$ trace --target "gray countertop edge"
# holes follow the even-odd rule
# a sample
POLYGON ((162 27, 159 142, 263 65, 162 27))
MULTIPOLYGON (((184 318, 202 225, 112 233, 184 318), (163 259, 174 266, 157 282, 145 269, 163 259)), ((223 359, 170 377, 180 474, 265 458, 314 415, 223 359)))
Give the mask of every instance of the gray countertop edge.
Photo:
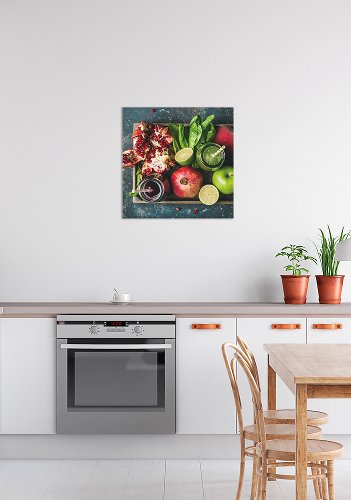
POLYGON ((173 314, 180 317, 258 317, 351 317, 351 303, 344 303, 337 305, 310 303, 302 305, 289 305, 282 303, 273 303, 219 302, 132 302, 128 304, 114 304, 106 302, 4 302, 0 304, 0 317, 55 317, 60 314, 173 314))

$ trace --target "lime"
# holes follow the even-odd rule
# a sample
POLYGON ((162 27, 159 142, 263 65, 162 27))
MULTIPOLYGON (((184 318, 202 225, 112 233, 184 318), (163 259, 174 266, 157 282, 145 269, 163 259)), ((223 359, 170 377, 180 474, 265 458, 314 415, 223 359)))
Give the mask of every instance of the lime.
POLYGON ((199 194, 199 199, 203 204, 208 205, 212 205, 216 203, 218 201, 219 197, 219 192, 217 188, 213 185, 205 185, 200 189, 199 194))
POLYGON ((179 165, 184 166, 191 166, 194 160, 194 152, 192 148, 187 147, 180 150, 176 153, 175 158, 176 161, 179 165))

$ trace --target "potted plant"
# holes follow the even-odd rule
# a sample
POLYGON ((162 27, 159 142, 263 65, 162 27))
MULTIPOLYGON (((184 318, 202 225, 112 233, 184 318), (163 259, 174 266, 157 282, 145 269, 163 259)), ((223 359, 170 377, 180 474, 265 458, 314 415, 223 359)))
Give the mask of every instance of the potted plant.
POLYGON ((350 237, 351 232, 350 231, 346 233, 343 227, 339 236, 333 236, 330 228, 328 225, 328 231, 325 232, 321 229, 319 229, 320 235, 320 244, 315 244, 322 270, 323 275, 316 275, 317 284, 319 296, 319 302, 325 304, 339 304, 341 301, 341 297, 344 275, 338 275, 339 261, 335 259, 337 258, 335 253, 337 244, 341 241, 343 241, 350 237))
POLYGON ((305 304, 306 302, 309 279, 310 275, 307 274, 303 275, 303 272, 308 273, 308 269, 300 266, 300 262, 309 260, 318 263, 315 258, 308 255, 306 250, 303 246, 290 244, 290 245, 283 247, 281 251, 275 255, 276 257, 281 256, 287 257, 290 263, 284 267, 285 271, 290 271, 293 273, 289 275, 281 275, 283 287, 285 304, 305 304))

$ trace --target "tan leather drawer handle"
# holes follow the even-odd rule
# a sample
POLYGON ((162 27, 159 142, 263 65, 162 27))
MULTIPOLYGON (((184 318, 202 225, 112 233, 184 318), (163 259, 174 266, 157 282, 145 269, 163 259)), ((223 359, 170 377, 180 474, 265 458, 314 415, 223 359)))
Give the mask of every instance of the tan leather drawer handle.
POLYGON ((290 324, 273 324, 271 325, 272 329, 286 330, 290 330, 301 329, 301 324, 297 324, 291 323, 293 324, 288 323, 290 324))
POLYGON ((201 329, 210 330, 221 329, 221 324, 192 324, 192 329, 201 329))
POLYGON ((324 323, 320 324, 313 324, 313 329, 320 329, 329 330, 342 329, 343 327, 344 326, 340 323, 334 323, 329 324, 327 323, 324 323))

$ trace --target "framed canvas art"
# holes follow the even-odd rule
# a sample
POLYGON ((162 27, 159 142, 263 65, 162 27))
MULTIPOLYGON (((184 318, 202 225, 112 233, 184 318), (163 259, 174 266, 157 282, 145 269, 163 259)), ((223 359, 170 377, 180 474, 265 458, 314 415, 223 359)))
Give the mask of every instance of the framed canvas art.
POLYGON ((123 198, 123 218, 233 218, 234 214, 234 108, 170 108, 123 108, 122 116, 123 124, 122 180, 123 198))

